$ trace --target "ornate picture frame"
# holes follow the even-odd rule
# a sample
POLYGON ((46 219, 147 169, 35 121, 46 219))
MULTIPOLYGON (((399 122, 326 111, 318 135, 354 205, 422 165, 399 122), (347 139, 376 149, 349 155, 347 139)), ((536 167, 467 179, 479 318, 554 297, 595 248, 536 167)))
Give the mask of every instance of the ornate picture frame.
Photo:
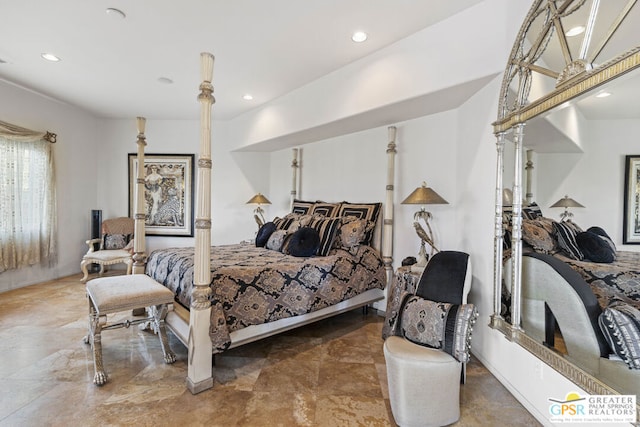
MULTIPOLYGON (((194 154, 146 154, 144 159, 145 177, 145 235, 193 237, 194 233, 193 219, 194 205, 193 189, 194 175, 194 154)), ((128 153, 129 195, 129 216, 133 217, 135 213, 135 198, 138 161, 136 153, 128 153)))
POLYGON ((625 173, 623 223, 623 244, 640 244, 640 155, 627 155, 625 158, 625 173))

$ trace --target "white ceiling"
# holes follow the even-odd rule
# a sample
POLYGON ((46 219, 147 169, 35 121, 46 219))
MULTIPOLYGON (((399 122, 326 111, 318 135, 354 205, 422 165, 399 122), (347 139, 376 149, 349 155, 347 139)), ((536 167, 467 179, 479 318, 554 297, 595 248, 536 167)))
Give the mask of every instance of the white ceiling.
POLYGON ((186 0, 180 2, 173 0, 54 0, 0 0, 0 79, 85 109, 98 117, 123 118, 142 116, 153 119, 193 119, 198 117, 199 53, 205 51, 215 54, 214 79, 215 97, 214 118, 229 119, 276 98, 475 4, 482 0, 186 0), (356 30, 366 31, 370 38, 362 44, 353 43, 349 36, 356 30), (118 19, 106 13, 106 8, 118 8, 126 14, 126 19, 118 19), (57 63, 46 62, 39 55, 44 52, 53 53, 62 59, 57 63), (255 99, 249 102, 242 100, 244 93, 251 93, 255 99), (171 78, 173 84, 159 83, 159 77, 171 78))

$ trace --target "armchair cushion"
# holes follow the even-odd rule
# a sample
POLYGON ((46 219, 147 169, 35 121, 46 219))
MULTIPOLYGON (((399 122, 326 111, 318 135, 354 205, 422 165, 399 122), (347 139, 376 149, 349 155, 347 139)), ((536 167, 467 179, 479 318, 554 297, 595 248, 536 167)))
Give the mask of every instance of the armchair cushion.
POLYGON ((424 346, 443 350, 460 362, 465 363, 470 359, 470 346, 472 327, 478 316, 477 310, 473 304, 466 304, 460 305, 430 301, 419 296, 407 294, 404 299, 401 309, 399 325, 400 330, 396 334, 402 336, 412 342, 424 346))

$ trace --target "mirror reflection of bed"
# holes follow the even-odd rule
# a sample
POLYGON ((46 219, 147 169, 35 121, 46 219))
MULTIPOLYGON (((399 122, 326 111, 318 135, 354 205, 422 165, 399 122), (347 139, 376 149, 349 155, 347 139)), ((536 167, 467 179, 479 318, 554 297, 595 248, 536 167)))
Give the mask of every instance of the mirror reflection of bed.
MULTIPOLYGON (((503 211, 504 235, 496 239, 496 270, 501 283, 496 283, 495 305, 501 316, 494 315, 493 325, 592 394, 640 394, 640 336, 627 340, 623 346, 616 346, 625 330, 618 330, 605 320, 618 307, 640 314, 640 247, 623 242, 623 208, 625 196, 625 156, 638 154, 637 136, 640 132, 640 74, 638 70, 637 37, 631 36, 630 29, 640 18, 640 11, 635 2, 602 3, 587 1, 573 13, 563 16, 562 21, 565 32, 582 21, 588 29, 588 14, 597 8, 591 41, 584 42, 586 35, 563 40, 555 33, 543 42, 548 44, 536 60, 528 100, 520 99, 518 73, 506 71, 502 105, 513 107, 524 119, 503 110, 504 133, 495 132, 505 143, 498 157, 504 168, 498 176, 496 195, 508 189, 497 203, 503 211), (587 245, 592 235, 605 233, 609 239, 609 251, 601 257, 590 247, 588 255, 573 253, 571 248, 562 248, 558 241, 558 224, 575 225, 574 237, 585 232, 583 244, 587 245), (562 73, 553 75, 552 70, 567 72, 567 52, 574 61, 587 57, 587 68, 564 81, 562 73), (561 219, 564 208, 551 207, 566 195, 578 201, 585 208, 568 208, 571 216, 561 219), (603 78, 604 83, 587 80, 590 73, 596 74, 599 66, 610 69, 615 78, 603 78), (513 219, 521 209, 520 236, 514 237, 513 219), (623 10, 626 14, 617 32, 611 24, 623 10), (624 52, 630 60, 626 64, 611 66, 624 52), (619 333, 606 339, 607 331, 619 333), (503 319, 509 326, 500 326, 503 319)), ((541 12, 533 21, 523 39, 524 52, 544 38, 537 37, 542 28, 545 14, 541 12)), ((598 249, 607 241, 602 235, 594 237, 598 249)), ((540 10, 544 10, 545 2, 539 2, 540 10)))

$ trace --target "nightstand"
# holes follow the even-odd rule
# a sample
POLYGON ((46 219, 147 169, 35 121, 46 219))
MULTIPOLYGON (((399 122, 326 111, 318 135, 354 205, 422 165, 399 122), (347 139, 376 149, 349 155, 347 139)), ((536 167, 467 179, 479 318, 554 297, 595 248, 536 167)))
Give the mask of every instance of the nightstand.
POLYGON ((385 339, 392 334, 391 332, 397 318, 400 307, 402 296, 406 293, 414 294, 418 285, 422 272, 412 271, 411 266, 401 266, 395 272, 393 281, 390 286, 389 293, 385 315, 385 322, 383 326, 382 337, 385 339))

